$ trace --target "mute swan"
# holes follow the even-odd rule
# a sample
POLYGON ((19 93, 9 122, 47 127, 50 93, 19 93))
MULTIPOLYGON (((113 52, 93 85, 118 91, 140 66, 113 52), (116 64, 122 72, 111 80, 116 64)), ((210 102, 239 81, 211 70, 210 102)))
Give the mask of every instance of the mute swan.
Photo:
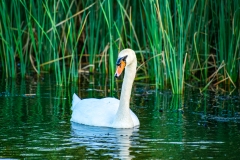
POLYGON ((131 91, 136 72, 137 62, 136 56, 134 51, 130 49, 125 49, 120 52, 116 63, 117 67, 115 77, 119 77, 124 69, 125 67, 125 73, 123 81, 121 95, 119 100, 115 98, 111 98, 109 97, 101 99, 90 98, 81 100, 76 94, 73 95, 72 108, 72 116, 70 121, 87 125, 98 126, 110 127, 117 128, 132 128, 140 124, 138 119, 136 115, 131 111, 129 107, 130 101, 131 91))

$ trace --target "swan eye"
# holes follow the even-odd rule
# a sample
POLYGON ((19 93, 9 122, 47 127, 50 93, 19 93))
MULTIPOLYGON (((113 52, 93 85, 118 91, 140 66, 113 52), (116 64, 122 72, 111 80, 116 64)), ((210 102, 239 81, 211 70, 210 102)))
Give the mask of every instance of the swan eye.
POLYGON ((125 56, 120 58, 119 58, 116 63, 117 66, 121 66, 121 63, 124 62, 125 62, 125 66, 126 64, 126 59, 128 55, 125 56))

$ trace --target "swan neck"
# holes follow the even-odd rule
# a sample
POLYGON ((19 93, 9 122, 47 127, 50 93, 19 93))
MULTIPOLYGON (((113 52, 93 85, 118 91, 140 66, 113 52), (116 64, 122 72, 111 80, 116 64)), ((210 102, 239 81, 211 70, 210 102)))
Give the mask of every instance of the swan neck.
POLYGON ((118 110, 112 124, 113 127, 120 128, 130 128, 134 127, 134 123, 131 115, 129 106, 130 102, 131 92, 134 79, 136 74, 137 60, 134 51, 128 49, 121 52, 122 53, 127 52, 128 54, 127 64, 125 68, 125 73, 122 86, 121 92, 119 105, 118 110))
POLYGON ((130 65, 125 68, 125 73, 122 86, 122 91, 121 91, 119 108, 125 107, 123 108, 129 108, 131 93, 132 87, 136 72, 136 68, 134 64, 130 65))

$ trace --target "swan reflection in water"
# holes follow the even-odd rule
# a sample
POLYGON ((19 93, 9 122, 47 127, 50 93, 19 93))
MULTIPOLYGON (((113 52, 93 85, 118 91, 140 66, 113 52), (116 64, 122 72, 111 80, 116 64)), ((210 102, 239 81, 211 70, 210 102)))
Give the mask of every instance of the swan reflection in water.
MULTIPOLYGON (((96 150, 106 150, 105 155, 109 155, 113 158, 127 159, 131 159, 135 157, 131 155, 130 154, 130 149, 131 145, 133 142, 131 138, 131 136, 138 137, 138 128, 120 129, 113 128, 103 127, 90 126, 76 123, 75 122, 71 122, 72 136, 72 142, 79 144, 81 146, 86 146, 88 151, 89 150, 93 151, 96 150)), ((134 141, 136 140, 134 137, 134 141)), ((103 155, 98 155, 101 156, 103 155)))

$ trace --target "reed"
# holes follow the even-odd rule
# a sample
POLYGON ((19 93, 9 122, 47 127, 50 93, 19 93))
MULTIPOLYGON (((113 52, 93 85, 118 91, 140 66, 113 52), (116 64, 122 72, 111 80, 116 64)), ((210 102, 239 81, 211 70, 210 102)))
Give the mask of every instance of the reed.
POLYGON ((218 16, 219 22, 219 32, 218 36, 220 41, 217 45, 218 51, 218 61, 220 62, 224 61, 226 63, 226 67, 224 72, 221 73, 226 75, 226 71, 234 81, 236 81, 238 76, 236 73, 237 67, 239 70, 239 60, 236 59, 240 57, 239 47, 240 41, 240 27, 239 29, 240 24, 238 20, 236 20, 240 18, 240 10, 239 5, 240 7, 240 2, 236 1, 221 1, 218 7, 218 12, 219 18, 218 16))
POLYGON ((240 25, 238 20, 240 17, 240 3, 237 1, 212 0, 195 1, 191 0, 186 1, 178 0, 173 1, 167 0, 137 1, 119 0, 115 1, 107 0, 71 1, 65 0, 21 1, 14 1, 10 3, 6 0, 0 1, 0 69, 6 77, 16 78, 19 73, 23 78, 32 71, 39 75, 46 73, 50 73, 54 74, 58 85, 65 85, 78 79, 79 74, 85 71, 104 74, 111 76, 111 91, 114 87, 114 80, 115 62, 117 58, 117 53, 124 48, 131 48, 136 51, 138 59, 138 67, 137 80, 149 79, 158 88, 164 89, 170 87, 173 93, 181 95, 184 91, 184 86, 187 81, 192 80, 206 84, 202 91, 208 88, 212 85, 217 86, 224 84, 235 86, 235 83, 239 81, 240 57, 240 25))

